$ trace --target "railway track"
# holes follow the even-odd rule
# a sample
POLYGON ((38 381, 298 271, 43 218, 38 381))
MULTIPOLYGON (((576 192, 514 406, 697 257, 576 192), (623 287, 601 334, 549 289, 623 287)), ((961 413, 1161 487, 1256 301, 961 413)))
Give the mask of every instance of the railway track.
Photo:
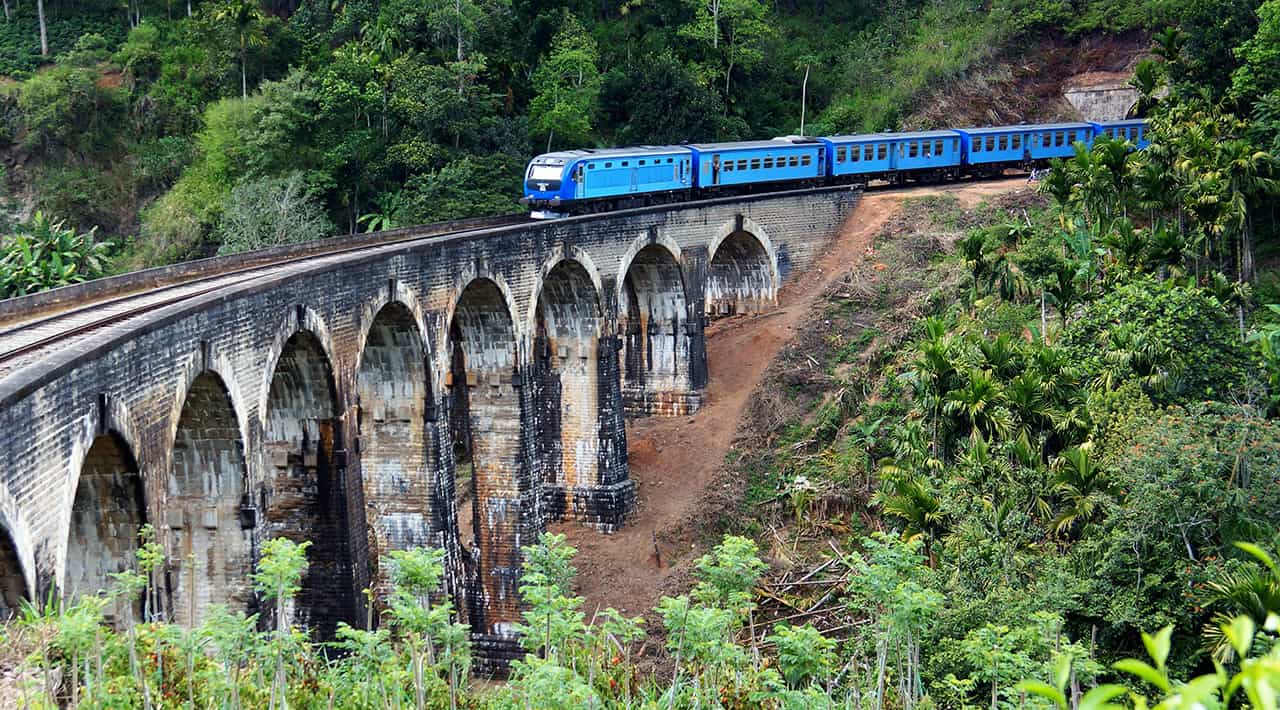
MULTIPOLYGON (((134 285, 135 292, 103 298, 84 297, 64 307, 44 307, 45 312, 26 318, 0 318, 0 379, 54 352, 81 342, 93 333, 169 306, 275 274, 298 264, 341 260, 352 253, 395 245, 459 237, 496 228, 528 223, 528 216, 522 214, 483 219, 472 219, 426 225, 408 230, 391 231, 384 237, 362 235, 340 239, 344 244, 328 248, 312 243, 293 251, 287 251, 277 258, 253 259, 251 254, 242 265, 224 268, 211 261, 206 272, 197 265, 192 273, 157 285, 134 285)), ((910 190, 918 185, 872 184, 860 188, 867 191, 910 190)))
POLYGON ((299 264, 338 260, 352 253, 401 244, 458 237, 499 227, 521 224, 529 221, 527 215, 510 215, 486 220, 464 220, 466 228, 454 229, 459 222, 440 223, 417 229, 411 234, 378 240, 285 256, 265 262, 210 272, 131 294, 99 300, 89 300, 52 313, 16 322, 0 329, 0 378, 43 356, 74 344, 96 331, 130 320, 166 307, 274 274, 299 264))

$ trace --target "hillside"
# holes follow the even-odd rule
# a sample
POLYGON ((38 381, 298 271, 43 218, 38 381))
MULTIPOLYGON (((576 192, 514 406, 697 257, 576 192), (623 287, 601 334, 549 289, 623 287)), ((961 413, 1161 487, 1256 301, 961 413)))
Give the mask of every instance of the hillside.
POLYGON ((48 6, 49 56, 41 57, 33 3, 15 3, 0 31, 0 233, 37 212, 111 243, 112 271, 321 236, 516 210, 519 177, 529 156, 546 148, 762 137, 800 132, 802 89, 807 133, 869 131, 900 127, 1016 122, 1072 115, 1057 89, 1067 77, 1086 71, 1130 71, 1160 17, 1142 3, 1117 15, 1105 0, 1084 3, 1090 10, 1073 18, 1018 1, 768 3, 734 0, 714 19, 705 3, 683 0, 607 4, 510 2, 505 0, 268 3, 222 0, 175 4, 131 3, 128 14, 104 0, 70 0, 48 6))

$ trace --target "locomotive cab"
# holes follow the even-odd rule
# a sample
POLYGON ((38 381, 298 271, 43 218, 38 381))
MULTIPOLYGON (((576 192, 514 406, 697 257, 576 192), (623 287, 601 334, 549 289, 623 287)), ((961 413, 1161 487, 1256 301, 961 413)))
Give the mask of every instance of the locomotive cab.
MULTIPOLYGON (((540 155, 531 161, 526 171, 524 183, 524 193, 519 202, 532 208, 531 217, 541 219, 565 216, 558 208, 577 197, 577 186, 581 184, 581 164, 576 162, 577 156, 566 152, 540 155)), ((572 151, 578 153, 583 151, 572 151)))

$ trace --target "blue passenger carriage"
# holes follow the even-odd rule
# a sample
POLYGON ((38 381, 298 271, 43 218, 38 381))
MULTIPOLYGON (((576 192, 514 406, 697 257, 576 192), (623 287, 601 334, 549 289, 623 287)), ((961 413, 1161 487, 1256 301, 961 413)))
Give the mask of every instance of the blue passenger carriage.
POLYGON ((1097 135, 1107 135, 1113 138, 1129 141, 1138 149, 1144 149, 1151 143, 1147 134, 1148 126, 1146 119, 1130 119, 1121 121, 1099 122, 1092 124, 1095 129, 1097 135))
POLYGON ((580 212, 655 201, 690 190, 692 186, 692 151, 682 146, 643 146, 628 148, 562 151, 538 156, 528 166, 522 203, 550 211, 580 212))
POLYGON ((897 180, 903 171, 919 171, 912 174, 912 178, 924 180, 954 177, 961 163, 960 135, 952 131, 925 131, 909 133, 887 133, 838 136, 820 139, 827 146, 831 177, 862 182, 872 179, 897 180))
POLYGON ((819 181, 825 177, 825 149, 822 143, 814 139, 772 139, 774 140, 690 145, 697 168, 697 188, 709 191, 727 190, 734 187, 754 185, 765 183, 819 181))
POLYGON ((1074 143, 1078 141, 1090 146, 1094 132, 1092 125, 1087 123, 1058 123, 1049 124, 957 129, 962 138, 967 164, 973 168, 976 174, 995 174, 1009 167, 1027 168, 1037 163, 1060 157, 1069 157, 1074 154, 1074 143))

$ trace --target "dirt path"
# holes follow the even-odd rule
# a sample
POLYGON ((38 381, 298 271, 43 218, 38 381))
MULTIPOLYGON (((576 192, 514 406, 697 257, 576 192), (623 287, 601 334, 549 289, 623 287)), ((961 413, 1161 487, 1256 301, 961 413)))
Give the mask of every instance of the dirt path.
POLYGON ((628 423, 629 470, 638 487, 638 510, 619 532, 607 536, 571 523, 552 524, 551 531, 565 534, 577 549, 578 593, 585 597, 588 616, 597 608, 614 607, 629 615, 646 614, 673 580, 683 575, 689 560, 703 552, 686 522, 697 519, 705 500, 715 496, 708 488, 722 469, 749 398, 769 365, 829 285, 866 255, 874 237, 898 211, 904 199, 939 194, 954 195, 966 209, 990 197, 1024 186, 1027 181, 1020 179, 867 193, 812 270, 783 288, 777 308, 767 314, 718 320, 706 331, 710 379, 703 407, 693 417, 649 418, 628 423), (661 551, 661 567, 654 553, 655 539, 661 551))

